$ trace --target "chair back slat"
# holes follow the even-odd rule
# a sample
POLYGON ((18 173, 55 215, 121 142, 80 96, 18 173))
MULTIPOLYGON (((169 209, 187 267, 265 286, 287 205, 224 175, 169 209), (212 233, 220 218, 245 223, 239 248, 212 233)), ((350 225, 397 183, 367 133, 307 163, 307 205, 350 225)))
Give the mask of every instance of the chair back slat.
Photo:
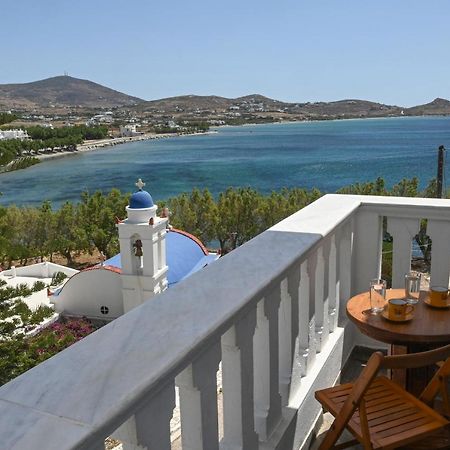
POLYGON ((443 405, 445 410, 447 414, 450 414, 450 404, 448 396, 448 381, 450 374, 450 357, 442 364, 441 364, 438 370, 423 391, 419 398, 424 402, 430 405, 434 399, 439 392, 440 391, 443 401, 443 405))
POLYGON ((381 368, 388 369, 407 369, 423 367, 437 363, 439 361, 444 361, 450 357, 450 345, 433 350, 417 353, 394 356, 385 356, 381 364, 381 368))

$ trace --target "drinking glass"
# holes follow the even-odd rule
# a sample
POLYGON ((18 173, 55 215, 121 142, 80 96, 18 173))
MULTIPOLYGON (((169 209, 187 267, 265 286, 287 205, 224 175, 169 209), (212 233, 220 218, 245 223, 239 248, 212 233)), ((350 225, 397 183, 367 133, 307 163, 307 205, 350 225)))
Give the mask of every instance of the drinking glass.
POLYGON ((405 295, 406 301, 410 304, 417 304, 419 300, 420 289, 421 281, 421 276, 420 272, 412 271, 405 275, 405 295))
POLYGON ((376 314, 380 313, 384 309, 386 301, 386 281, 382 279, 379 278, 371 280, 370 285, 370 299, 371 313, 376 314))

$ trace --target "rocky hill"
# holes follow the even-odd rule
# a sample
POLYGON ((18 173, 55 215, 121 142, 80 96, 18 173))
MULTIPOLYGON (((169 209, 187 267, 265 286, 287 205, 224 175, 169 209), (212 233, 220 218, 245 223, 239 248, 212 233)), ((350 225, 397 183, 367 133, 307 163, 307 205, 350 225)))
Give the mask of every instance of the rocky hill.
POLYGON ((187 111, 199 109, 218 110, 226 109, 230 104, 230 100, 222 97, 216 96, 183 95, 185 96, 178 96, 143 102, 136 106, 136 110, 150 112, 160 110, 168 112, 187 111))
POLYGON ((437 98, 429 103, 405 109, 404 112, 405 115, 417 116, 424 115, 450 115, 450 101, 442 98, 437 98))
POLYGON ((7 109, 22 109, 26 110, 51 108, 66 107, 95 108, 109 108, 119 106, 130 106, 142 101, 141 99, 124 94, 91 81, 79 79, 68 76, 59 76, 29 83, 13 84, 0 84, 0 108, 7 109))
POLYGON ((361 100, 344 100, 333 102, 299 103, 289 103, 276 100, 256 94, 235 98, 227 98, 215 96, 201 96, 191 95, 168 98, 139 103, 135 109, 141 113, 175 115, 173 117, 189 115, 203 116, 209 118, 216 116, 223 119, 223 114, 245 117, 251 116, 267 117, 269 114, 272 118, 281 119, 288 115, 295 119, 322 119, 339 118, 378 117, 400 115, 403 108, 399 107, 361 100))
POLYGON ((179 96, 143 102, 136 106, 137 110, 149 112, 154 111, 164 111, 169 113, 184 112, 200 110, 216 111, 217 112, 227 110, 231 107, 243 104, 265 104, 280 108, 286 104, 257 94, 236 98, 228 98, 217 96, 207 96, 191 95, 179 96))
POLYGON ((321 102, 302 104, 298 108, 301 112, 310 116, 313 115, 318 117, 322 116, 349 117, 377 117, 397 115, 401 113, 402 108, 395 106, 362 100, 352 99, 330 102, 321 102))

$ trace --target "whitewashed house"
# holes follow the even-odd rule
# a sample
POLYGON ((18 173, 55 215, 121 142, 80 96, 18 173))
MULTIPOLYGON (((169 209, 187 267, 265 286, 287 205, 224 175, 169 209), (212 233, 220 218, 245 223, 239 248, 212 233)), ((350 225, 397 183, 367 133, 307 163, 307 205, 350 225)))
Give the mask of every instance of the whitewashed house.
POLYGON ((18 129, 12 129, 10 130, 0 130, 0 140, 20 139, 21 140, 30 139, 26 130, 18 129))
MULTIPOLYGON (((45 261, 43 262, 21 267, 10 267, 12 268, 0 272, 0 280, 5 281, 7 286, 14 287, 24 284, 31 288, 38 281, 42 282, 48 285, 50 284, 54 275, 60 272, 64 273, 67 277, 71 277, 79 271, 64 266, 45 261)), ((48 294, 47 287, 40 291, 34 293, 28 297, 25 297, 23 300, 30 309, 34 310, 41 305, 52 306, 48 294)))
POLYGON ((346 301, 354 295, 367 290, 369 280, 380 274, 383 219, 387 218, 388 228, 393 238, 393 287, 403 287, 403 274, 410 269, 411 242, 423 218, 428 218, 428 233, 433 241, 431 284, 448 285, 450 266, 450 200, 410 198, 326 195, 189 278, 130 311, 71 347, 0 388, 0 442, 3 449, 90 450, 104 449, 104 439, 111 434, 120 434, 126 449, 170 450, 171 446, 169 429, 175 402, 175 385, 179 390, 182 446, 184 450, 246 449, 307 449, 312 429, 322 411, 314 398, 315 390, 334 384, 353 347, 358 344, 372 344, 353 328, 345 313, 346 301), (223 414, 218 414, 216 380, 219 362, 222 366, 223 414), (223 426, 223 436, 219 445, 218 420, 223 426))
POLYGON ((119 129, 120 135, 123 137, 131 137, 136 136, 142 134, 142 133, 137 131, 137 125, 135 124, 128 124, 124 125, 121 125, 119 129))
POLYGON ((86 123, 87 126, 92 126, 104 124, 109 124, 113 123, 114 119, 113 117, 113 113, 109 111, 107 111, 107 112, 99 114, 97 114, 91 117, 86 123))

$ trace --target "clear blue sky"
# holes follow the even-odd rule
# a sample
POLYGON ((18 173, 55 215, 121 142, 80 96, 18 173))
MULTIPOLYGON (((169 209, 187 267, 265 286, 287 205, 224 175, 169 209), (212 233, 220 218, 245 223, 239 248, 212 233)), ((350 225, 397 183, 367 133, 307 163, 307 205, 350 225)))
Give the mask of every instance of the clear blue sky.
POLYGON ((444 0, 296 0, 158 1, 130 0, 126 2, 113 0, 17 0, 3 3, 0 9, 1 25, 0 29, 1 49, 0 83, 27 82, 62 74, 66 71, 72 76, 91 80, 144 99, 153 99, 183 94, 218 95, 229 97, 258 93, 286 101, 327 101, 348 98, 358 98, 408 106, 428 102, 438 96, 450 99, 450 0, 444 0))

